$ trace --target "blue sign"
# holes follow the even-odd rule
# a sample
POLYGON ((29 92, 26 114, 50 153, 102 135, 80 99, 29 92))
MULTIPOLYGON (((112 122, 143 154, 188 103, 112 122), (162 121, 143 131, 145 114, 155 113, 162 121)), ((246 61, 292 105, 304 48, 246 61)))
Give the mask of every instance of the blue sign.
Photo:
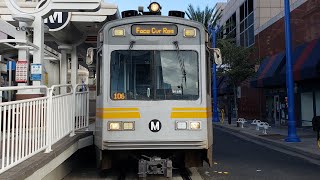
POLYGON ((14 61, 8 61, 6 65, 7 69, 8 72, 9 70, 9 63, 11 63, 11 70, 16 70, 16 62, 14 61))
POLYGON ((31 81, 41 81, 41 74, 31 74, 31 81))
POLYGON ((42 65, 40 64, 31 64, 31 81, 41 81, 42 75, 42 65))

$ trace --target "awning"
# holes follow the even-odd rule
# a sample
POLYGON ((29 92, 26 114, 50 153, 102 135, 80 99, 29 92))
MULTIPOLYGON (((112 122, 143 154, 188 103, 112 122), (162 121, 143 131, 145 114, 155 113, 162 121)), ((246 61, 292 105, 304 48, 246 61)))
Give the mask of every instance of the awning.
POLYGON ((284 61, 285 53, 283 52, 270 57, 266 57, 261 64, 258 70, 255 78, 251 81, 251 85, 254 87, 260 87, 275 86, 279 84, 279 81, 275 78, 282 68, 285 62, 284 61))
MULTIPOLYGON (((320 78, 319 65, 320 67, 320 39, 317 39, 307 43, 299 46, 294 49, 292 56, 293 71, 294 77, 294 81, 308 80, 309 79, 320 78)), ((280 78, 282 83, 285 84, 286 80, 286 66, 283 66, 282 70, 281 71, 280 78)))

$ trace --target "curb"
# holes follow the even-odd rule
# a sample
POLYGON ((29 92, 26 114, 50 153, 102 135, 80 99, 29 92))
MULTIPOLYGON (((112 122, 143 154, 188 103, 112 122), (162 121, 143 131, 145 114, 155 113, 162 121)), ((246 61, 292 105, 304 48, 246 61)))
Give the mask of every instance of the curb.
POLYGON ((270 147, 266 145, 270 145, 283 149, 287 151, 296 153, 301 155, 308 159, 313 159, 317 161, 320 161, 320 155, 312 153, 313 152, 308 152, 295 148, 276 142, 271 140, 259 137, 256 136, 251 134, 242 132, 239 130, 237 130, 225 127, 218 124, 214 124, 215 127, 228 132, 230 133, 230 131, 231 131, 233 135, 241 135, 237 137, 239 137, 244 139, 245 138, 264 143, 264 146, 270 148, 270 147))

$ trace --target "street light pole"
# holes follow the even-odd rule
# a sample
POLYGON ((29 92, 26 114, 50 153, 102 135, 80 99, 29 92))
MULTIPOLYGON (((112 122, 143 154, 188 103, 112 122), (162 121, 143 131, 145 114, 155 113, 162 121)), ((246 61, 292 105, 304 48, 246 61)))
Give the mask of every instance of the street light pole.
POLYGON ((285 2, 285 26, 286 56, 286 81, 287 85, 288 105, 288 137, 284 140, 287 142, 300 142, 300 140, 296 133, 295 109, 294 96, 294 84, 292 66, 292 59, 291 55, 292 55, 291 39, 291 35, 290 14, 290 0, 284 0, 285 2))
MULTIPOLYGON (((213 61, 212 68, 212 81, 213 88, 212 86, 213 102, 212 106, 213 108, 213 114, 212 121, 215 122, 219 122, 217 106, 217 84, 216 73, 217 75, 216 69, 216 65, 215 61, 213 61)), ((209 31, 211 32, 212 36, 212 48, 216 48, 216 32, 219 30, 217 30, 213 27, 210 24, 209 27, 209 31)))

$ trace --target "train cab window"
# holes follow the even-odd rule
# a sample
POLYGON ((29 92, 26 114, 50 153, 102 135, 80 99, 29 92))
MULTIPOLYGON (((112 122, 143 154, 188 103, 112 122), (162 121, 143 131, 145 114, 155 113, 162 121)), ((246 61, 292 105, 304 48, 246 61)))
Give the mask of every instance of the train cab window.
POLYGON ((151 64, 152 56, 150 51, 116 51, 112 52, 111 59, 111 98, 114 100, 134 100, 132 99, 141 100, 150 100, 153 94, 151 92, 152 85, 151 64))
POLYGON ((147 51, 125 50, 111 52, 111 86, 110 84, 111 92, 110 97, 114 100, 195 100, 199 98, 199 81, 198 58, 198 54, 194 51, 147 51))

